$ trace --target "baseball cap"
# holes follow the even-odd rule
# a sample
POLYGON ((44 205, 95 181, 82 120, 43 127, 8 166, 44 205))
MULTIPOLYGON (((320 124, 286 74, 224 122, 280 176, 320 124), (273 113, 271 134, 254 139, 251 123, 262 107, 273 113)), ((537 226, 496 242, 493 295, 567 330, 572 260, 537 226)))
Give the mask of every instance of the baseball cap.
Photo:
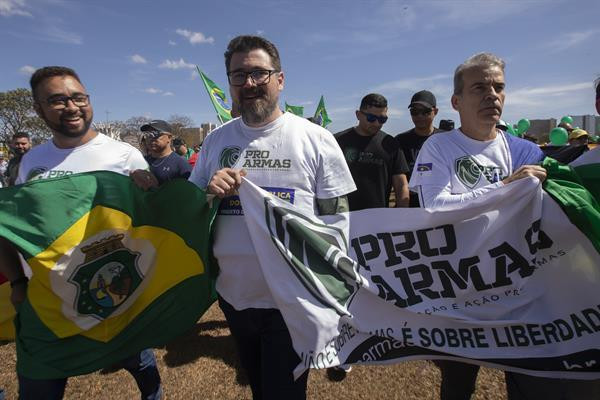
POLYGON ((436 108, 436 99, 434 95, 430 92, 426 90, 423 90, 416 93, 412 96, 411 101, 408 107, 409 109, 415 105, 420 105, 424 106, 428 108, 436 108))
POLYGON ((584 136, 589 136, 588 132, 582 129, 574 129, 570 132, 569 136, 569 140, 572 140, 577 139, 584 136))
POLYGON ((148 123, 141 126, 140 129, 142 132, 146 132, 155 131, 163 133, 172 133, 172 129, 170 125, 166 121, 162 120, 153 120, 148 123))

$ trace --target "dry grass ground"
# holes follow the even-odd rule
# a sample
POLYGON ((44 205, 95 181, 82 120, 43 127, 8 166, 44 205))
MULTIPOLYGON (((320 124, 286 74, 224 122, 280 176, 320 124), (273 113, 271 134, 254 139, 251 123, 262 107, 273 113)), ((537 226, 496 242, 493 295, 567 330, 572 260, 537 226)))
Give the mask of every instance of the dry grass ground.
MULTIPOLYGON (((237 359, 235 348, 222 314, 217 306, 213 305, 191 332, 156 351, 166 399, 170 400, 179 399, 251 399, 251 393, 237 359)), ((308 386, 308 398, 321 400, 360 399, 401 399, 405 400, 428 399, 439 399, 440 373, 432 363, 424 361, 415 361, 389 366, 358 366, 341 382, 330 381, 325 371, 311 371, 308 386)), ((122 371, 101 372, 69 379, 65 399, 94 399, 109 398, 113 400, 139 398, 136 386, 129 373, 122 371)), ((476 400, 506 400, 503 375, 500 371, 482 368, 477 383, 476 400)), ((6 400, 16 399, 15 350, 13 344, 0 345, 0 388, 6 389, 6 400)))

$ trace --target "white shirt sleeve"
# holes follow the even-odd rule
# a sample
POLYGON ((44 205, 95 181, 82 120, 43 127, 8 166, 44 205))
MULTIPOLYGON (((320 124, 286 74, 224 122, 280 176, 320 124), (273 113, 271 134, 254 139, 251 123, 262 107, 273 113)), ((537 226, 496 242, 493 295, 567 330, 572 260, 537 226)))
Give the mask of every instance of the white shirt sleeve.
POLYGON ((136 149, 132 147, 127 158, 125 165, 128 170, 124 173, 130 173, 136 170, 140 169, 144 170, 148 170, 149 168, 148 164, 139 150, 136 149))
POLYGON ((421 207, 432 209, 447 207, 468 202, 490 191, 503 186, 501 181, 484 186, 474 190, 462 193, 458 193, 452 190, 452 180, 453 168, 452 161, 444 156, 444 150, 438 147, 434 141, 426 141, 424 144, 417 157, 409 185, 412 190, 417 192, 419 196, 421 207))
POLYGON ((319 199, 327 199, 341 196, 357 190, 353 179, 341 149, 332 134, 323 129, 319 134, 322 135, 319 148, 319 156, 316 197, 319 199))

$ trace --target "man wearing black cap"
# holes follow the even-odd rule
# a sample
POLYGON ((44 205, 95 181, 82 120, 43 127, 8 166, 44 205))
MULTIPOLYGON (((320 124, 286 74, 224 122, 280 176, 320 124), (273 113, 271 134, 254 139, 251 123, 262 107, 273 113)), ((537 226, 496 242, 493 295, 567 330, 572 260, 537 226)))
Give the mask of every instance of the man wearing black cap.
POLYGON ((392 137, 381 130, 387 119, 387 100, 380 94, 371 93, 364 97, 356 114, 358 125, 335 134, 336 139, 343 153, 358 190, 348 195, 350 211, 372 208, 389 207, 389 199, 392 185, 396 195, 396 207, 408 207, 408 182, 406 174, 409 170, 403 155, 397 148, 396 144, 392 137))
MULTIPOLYGON (((434 119, 438 112, 436 105, 436 98, 432 93, 426 90, 422 90, 414 94, 408 107, 410 110, 411 117, 415 127, 396 136, 396 139, 403 152, 409 168, 408 177, 409 180, 413 170, 417 156, 423 144, 428 137, 439 131, 433 124, 434 119)), ((410 207, 419 207, 418 195, 411 191, 410 198, 410 207)))
POLYGON ((172 128, 168 123, 162 120, 154 120, 149 123, 142 126, 140 129, 143 134, 147 144, 148 152, 146 159, 150 167, 150 171, 154 174, 160 185, 164 182, 178 178, 189 178, 192 168, 190 164, 183 158, 177 155, 173 150, 171 145, 172 141, 172 128))

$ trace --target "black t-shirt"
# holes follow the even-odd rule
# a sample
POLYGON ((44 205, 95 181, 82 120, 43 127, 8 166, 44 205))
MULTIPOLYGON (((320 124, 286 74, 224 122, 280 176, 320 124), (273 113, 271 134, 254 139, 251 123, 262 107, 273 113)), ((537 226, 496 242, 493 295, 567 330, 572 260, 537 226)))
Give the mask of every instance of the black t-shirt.
POLYGON ((397 150, 397 145, 393 137, 380 130, 375 136, 363 136, 358 134, 353 127, 334 135, 341 148, 358 190, 348 195, 350 211, 372 208, 388 207, 393 175, 405 174, 409 171, 403 153, 397 150))
MULTIPOLYGON (((423 144, 429 136, 422 136, 417 134, 414 128, 405 132, 398 134, 395 138, 399 145, 402 150, 409 168, 409 173, 406 175, 409 180, 415 164, 417 156, 423 144)), ((441 130, 434 128, 433 135, 441 130)))
POLYGON ((160 184, 178 178, 188 179, 191 173, 192 169, 191 165, 181 156, 174 152, 165 157, 159 158, 154 158, 147 155, 146 160, 150 167, 150 171, 155 175, 159 183, 160 184))

